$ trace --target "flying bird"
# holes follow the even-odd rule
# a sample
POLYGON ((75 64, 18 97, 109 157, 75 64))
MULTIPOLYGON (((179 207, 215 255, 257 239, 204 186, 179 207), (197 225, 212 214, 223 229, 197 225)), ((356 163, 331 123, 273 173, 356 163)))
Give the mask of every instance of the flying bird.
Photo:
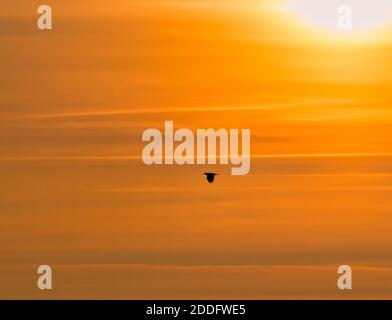
POLYGON ((214 173, 207 172, 203 174, 206 175, 207 179, 207 180, 209 183, 213 183, 216 175, 219 175, 215 173, 214 173))

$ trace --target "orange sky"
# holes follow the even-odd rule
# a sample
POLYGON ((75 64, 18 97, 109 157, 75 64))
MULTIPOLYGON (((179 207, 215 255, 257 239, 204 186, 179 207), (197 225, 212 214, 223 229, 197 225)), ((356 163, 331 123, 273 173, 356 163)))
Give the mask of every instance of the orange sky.
POLYGON ((0 298, 364 298, 392 298, 391 221, 392 164, 391 105, 392 30, 389 25, 363 37, 340 36, 314 27, 282 8, 283 1, 216 1, 52 0, 54 31, 39 31, 36 27, 36 2, 3 0, 0 33, 0 177, 0 298), (211 168, 222 173, 214 185, 207 185, 200 174, 210 168, 202 166, 146 166, 141 162, 142 134, 146 128, 163 128, 164 120, 173 120, 176 128, 251 128, 252 170, 248 176, 230 176, 229 166, 211 168), (54 269, 54 290, 48 294, 36 290, 36 266, 49 263, 54 269), (351 264, 354 273, 353 290, 344 294, 337 289, 337 266, 351 264))

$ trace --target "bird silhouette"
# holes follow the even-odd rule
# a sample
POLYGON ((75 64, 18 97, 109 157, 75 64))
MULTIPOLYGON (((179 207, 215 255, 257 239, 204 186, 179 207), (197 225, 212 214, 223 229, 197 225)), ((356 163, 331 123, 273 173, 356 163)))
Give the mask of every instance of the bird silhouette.
POLYGON ((216 175, 217 175, 219 174, 209 172, 207 172, 203 174, 206 175, 207 179, 207 180, 209 183, 213 183, 216 175))

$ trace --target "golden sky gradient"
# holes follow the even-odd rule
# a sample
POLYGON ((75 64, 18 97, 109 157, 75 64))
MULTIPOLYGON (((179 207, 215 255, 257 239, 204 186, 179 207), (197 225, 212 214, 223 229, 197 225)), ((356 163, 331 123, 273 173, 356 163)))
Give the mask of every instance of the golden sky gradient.
POLYGON ((353 37, 323 30, 287 10, 286 1, 259 0, 183 0, 45 1, 52 6, 54 31, 39 31, 36 26, 38 1, 2 1, 0 13, 0 178, 0 298, 134 298, 392 298, 392 217, 392 108, 392 21, 372 32, 353 37), (203 166, 145 166, 141 160, 142 134, 146 128, 163 128, 164 120, 173 120, 176 128, 251 128, 252 171, 246 176, 230 176, 230 165, 211 168, 222 173, 214 185, 208 185, 201 174, 210 168, 203 166), (52 265, 54 272, 54 290, 43 293, 36 288, 36 267, 42 264, 52 265), (337 266, 348 263, 353 269, 353 291, 343 293, 337 289, 337 266))

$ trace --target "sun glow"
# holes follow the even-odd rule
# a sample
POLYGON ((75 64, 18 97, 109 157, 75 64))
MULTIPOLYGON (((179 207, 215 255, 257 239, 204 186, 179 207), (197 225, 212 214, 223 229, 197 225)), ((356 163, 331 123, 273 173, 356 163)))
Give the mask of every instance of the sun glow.
POLYGON ((385 30, 387 27, 392 25, 392 1, 386 0, 375 0, 371 1, 363 0, 348 0, 344 1, 338 0, 288 0, 285 4, 286 10, 293 14, 305 24, 327 32, 332 35, 348 38, 353 38, 362 39, 370 37, 374 37, 375 33, 385 30))

